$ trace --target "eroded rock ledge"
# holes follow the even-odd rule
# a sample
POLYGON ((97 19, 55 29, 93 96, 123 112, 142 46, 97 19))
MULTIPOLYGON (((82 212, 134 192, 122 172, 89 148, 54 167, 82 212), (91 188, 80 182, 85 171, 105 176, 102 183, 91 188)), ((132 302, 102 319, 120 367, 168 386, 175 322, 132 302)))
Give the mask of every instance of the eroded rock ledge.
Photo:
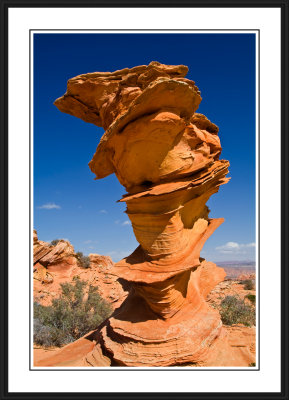
POLYGON ((220 185, 226 184, 229 162, 219 158, 222 149, 218 135, 218 128, 203 115, 195 113, 201 101, 200 92, 194 82, 185 78, 189 68, 183 65, 171 66, 153 62, 148 65, 112 72, 83 74, 69 80, 66 94, 55 101, 55 105, 62 111, 104 128, 105 132, 89 165, 98 180, 114 172, 128 193, 120 200, 126 202, 127 210, 139 247, 130 255, 114 265, 111 272, 128 283, 130 290, 129 296, 107 321, 94 334, 97 345, 83 360, 84 365, 152 366, 201 365, 212 357, 212 350, 221 339, 222 325, 219 314, 205 302, 206 294, 226 276, 224 270, 200 258, 200 252, 205 242, 224 219, 209 219, 209 210, 206 204, 210 196, 218 191, 220 185))

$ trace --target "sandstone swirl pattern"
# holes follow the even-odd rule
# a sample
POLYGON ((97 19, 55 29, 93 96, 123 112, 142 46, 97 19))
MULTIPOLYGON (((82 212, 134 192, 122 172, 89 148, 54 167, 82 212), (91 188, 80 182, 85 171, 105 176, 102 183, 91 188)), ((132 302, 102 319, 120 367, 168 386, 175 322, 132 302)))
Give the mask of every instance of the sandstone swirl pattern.
POLYGON ((84 365, 152 366, 202 365, 208 357, 222 331, 222 326, 219 313, 207 305, 204 298, 225 276, 224 270, 200 258, 200 252, 205 242, 224 219, 209 219, 209 210, 206 203, 210 196, 218 191, 220 185, 226 183, 229 163, 219 158, 222 149, 218 135, 218 128, 203 115, 195 113, 201 101, 200 92, 193 81, 185 78, 189 68, 183 65, 173 66, 152 62, 147 66, 139 66, 112 72, 99 72, 83 74, 69 80, 66 94, 55 101, 55 105, 62 111, 104 128, 105 132, 89 165, 98 180, 114 173, 128 192, 120 201, 127 203, 127 211, 139 246, 132 254, 115 264, 113 273, 130 285, 130 294, 124 302, 95 334, 97 346, 84 360, 84 365))

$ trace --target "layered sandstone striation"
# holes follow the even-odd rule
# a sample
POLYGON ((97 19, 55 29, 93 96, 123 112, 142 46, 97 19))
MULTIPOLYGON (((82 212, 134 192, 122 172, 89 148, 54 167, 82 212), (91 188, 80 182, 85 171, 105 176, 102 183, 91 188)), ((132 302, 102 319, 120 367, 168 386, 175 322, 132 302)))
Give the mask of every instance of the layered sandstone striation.
POLYGON ((54 281, 54 276, 58 276, 58 280, 62 280, 70 277, 73 270, 78 265, 76 255, 73 247, 67 240, 59 240, 56 246, 46 242, 38 240, 37 232, 34 229, 33 234, 33 263, 34 291, 42 284, 52 284, 54 281))
POLYGON ((34 229, 34 240, 33 251, 34 255, 33 278, 33 294, 34 300, 43 305, 51 305, 53 299, 59 297, 61 293, 61 283, 71 283, 76 278, 85 281, 88 285, 97 286, 99 294, 115 308, 119 307, 126 297, 128 293, 118 281, 117 277, 111 273, 114 264, 110 257, 97 254, 89 254, 90 264, 89 268, 83 268, 78 259, 73 247, 69 241, 61 240, 54 246, 46 242, 38 240, 37 233, 34 229))
POLYGON ((219 158, 222 149, 218 135, 218 127, 196 111, 201 101, 200 92, 193 81, 185 78, 189 68, 183 65, 171 66, 153 62, 146 66, 128 68, 110 73, 89 73, 69 79, 65 95, 55 101, 55 105, 62 111, 104 128, 105 132, 89 165, 97 180, 114 173, 127 192, 120 201, 126 202, 127 210, 139 247, 130 255, 114 265, 110 272, 127 284, 130 289, 128 297, 106 322, 94 334, 97 345, 84 359, 84 365, 102 366, 105 358, 106 365, 131 366, 159 366, 200 365, 208 360, 212 346, 219 342, 222 334, 222 325, 218 311, 210 307, 205 300, 206 296, 225 276, 224 270, 200 258, 200 252, 205 242, 224 219, 210 219, 206 201, 226 182, 229 162, 219 158))

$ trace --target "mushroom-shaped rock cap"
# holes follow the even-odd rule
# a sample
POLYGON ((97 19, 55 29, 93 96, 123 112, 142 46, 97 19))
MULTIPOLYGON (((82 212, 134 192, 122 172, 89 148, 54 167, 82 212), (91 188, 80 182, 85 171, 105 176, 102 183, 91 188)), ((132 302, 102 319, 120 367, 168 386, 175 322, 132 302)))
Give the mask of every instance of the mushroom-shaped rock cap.
POLYGON ((184 78, 188 71, 188 67, 181 65, 174 66, 166 65, 154 61, 147 65, 138 66, 131 68, 126 68, 112 72, 97 72, 82 74, 68 80, 66 93, 61 97, 55 100, 54 104, 63 112, 77 117, 101 127, 107 128, 117 115, 127 108, 127 99, 130 104, 130 97, 135 98, 153 81, 160 77, 173 78, 184 78), (110 118, 107 119, 109 113, 104 113, 104 109, 111 105, 115 108, 110 118))
POLYGON ((106 131, 102 138, 95 154, 89 165, 91 169, 96 175, 97 179, 102 178, 112 173, 116 172, 112 160, 114 153, 114 143, 110 140, 117 134, 121 134, 129 123, 143 116, 163 110, 169 110, 182 118, 187 124, 198 107, 201 100, 200 92, 193 82, 185 78, 189 68, 183 65, 174 66, 161 64, 155 61, 146 66, 138 66, 131 69, 127 68, 113 72, 97 72, 80 75, 68 81, 66 93, 54 103, 61 111, 75 116, 99 126, 103 127, 106 131))

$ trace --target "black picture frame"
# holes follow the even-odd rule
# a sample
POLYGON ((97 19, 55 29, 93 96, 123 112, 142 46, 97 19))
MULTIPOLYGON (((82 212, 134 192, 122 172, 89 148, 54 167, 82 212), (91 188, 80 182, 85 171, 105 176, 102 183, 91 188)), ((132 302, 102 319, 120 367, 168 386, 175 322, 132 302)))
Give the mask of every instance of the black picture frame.
POLYGON ((168 0, 82 0, 0 0, 1 4, 1 112, 0 116, 1 126, 1 239, 1 266, 0 270, 1 276, 1 288, 0 292, 1 304, 1 389, 0 393, 1 399, 88 399, 93 398, 102 399, 192 399, 289 399, 288 383, 288 339, 289 335, 288 326, 288 307, 289 301, 288 296, 289 288, 288 269, 289 249, 288 224, 289 218, 288 213, 289 195, 288 197, 289 171, 288 159, 289 155, 288 98, 288 77, 289 65, 288 61, 289 35, 288 28, 289 6, 289 0, 168 0), (9 229, 8 212, 8 102, 9 95, 8 88, 8 15, 9 9, 19 7, 27 8, 38 7, 68 8, 73 7, 96 7, 117 8, 136 7, 169 8, 173 7, 232 8, 238 7, 255 8, 280 8, 281 14, 281 212, 281 331, 281 393, 265 393, 261 392, 251 393, 240 392, 222 393, 198 393, 194 392, 186 393, 151 393, 147 392, 129 393, 114 393, 110 392, 104 393, 59 393, 47 392, 31 393, 9 392, 8 383, 8 270, 9 263, 8 256, 8 233, 9 229))

